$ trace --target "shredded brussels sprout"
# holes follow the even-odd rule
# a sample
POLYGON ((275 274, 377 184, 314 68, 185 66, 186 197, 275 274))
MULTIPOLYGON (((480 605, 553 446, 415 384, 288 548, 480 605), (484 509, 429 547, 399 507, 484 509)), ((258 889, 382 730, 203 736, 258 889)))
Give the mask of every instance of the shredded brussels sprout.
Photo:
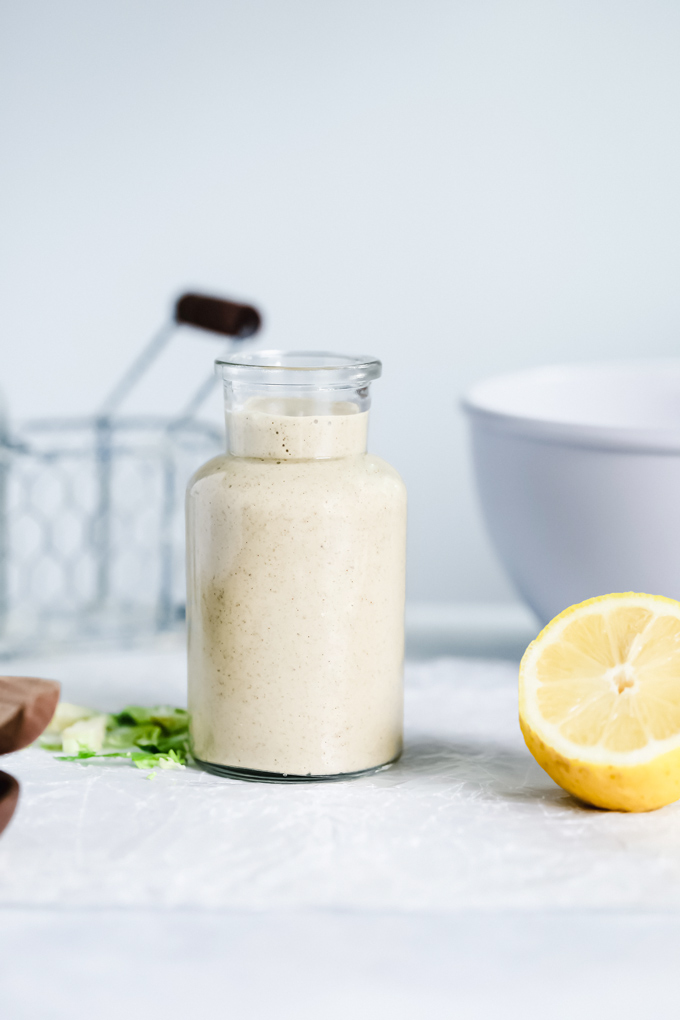
POLYGON ((110 714, 97 713, 81 707, 60 703, 55 718, 72 720, 76 715, 78 719, 61 733, 55 732, 56 726, 48 727, 47 735, 40 739, 40 746, 50 751, 65 750, 72 753, 56 756, 60 761, 86 761, 91 759, 121 758, 129 760, 131 764, 140 769, 175 769, 184 767, 190 754, 189 715, 184 709, 164 705, 148 707, 128 705, 121 712, 110 714))

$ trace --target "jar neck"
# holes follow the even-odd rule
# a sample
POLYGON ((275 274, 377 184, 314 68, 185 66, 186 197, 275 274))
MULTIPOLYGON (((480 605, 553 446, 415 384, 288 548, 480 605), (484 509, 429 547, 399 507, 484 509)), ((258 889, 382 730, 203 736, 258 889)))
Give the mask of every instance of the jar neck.
POLYGON ((271 350, 234 354, 215 365, 224 382, 227 441, 228 451, 233 456, 280 461, 295 460, 335 459, 359 455, 365 452, 370 401, 369 388, 372 381, 380 376, 382 367, 378 360, 369 356, 347 355, 315 351, 281 351, 271 350))
POLYGON ((281 461, 338 459, 360 455, 366 451, 368 420, 368 386, 359 390, 323 390, 301 393, 287 387, 277 387, 276 395, 262 392, 262 387, 237 386, 225 381, 225 415, 228 452, 234 457, 281 461))

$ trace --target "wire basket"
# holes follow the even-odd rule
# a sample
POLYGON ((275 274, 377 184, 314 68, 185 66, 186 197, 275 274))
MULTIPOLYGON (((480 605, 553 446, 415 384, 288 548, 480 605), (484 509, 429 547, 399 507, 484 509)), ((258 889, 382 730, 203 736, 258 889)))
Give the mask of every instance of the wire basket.
POLYGON ((216 382, 212 373, 177 415, 169 417, 120 415, 119 407, 165 348, 178 324, 191 325, 231 339, 229 346, 254 334, 260 326, 260 316, 252 307, 198 295, 185 295, 176 303, 174 316, 148 344, 95 415, 82 418, 56 418, 30 422, 14 433, 0 420, 0 655, 76 643, 133 643, 182 625, 185 602, 183 498, 187 481, 196 468, 223 449, 222 430, 196 416, 216 382))

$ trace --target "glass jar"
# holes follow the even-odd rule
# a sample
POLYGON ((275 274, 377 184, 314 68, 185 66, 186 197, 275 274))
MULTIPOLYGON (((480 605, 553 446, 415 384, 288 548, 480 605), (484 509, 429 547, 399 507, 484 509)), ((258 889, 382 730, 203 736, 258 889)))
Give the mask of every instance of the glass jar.
POLYGON ((205 770, 235 778, 288 781, 341 779, 377 770, 398 759, 402 746, 402 691, 406 524, 406 491, 399 474, 381 459, 366 452, 370 383, 381 374, 381 363, 373 358, 316 353, 259 352, 237 355, 215 364, 224 381, 227 453, 208 462, 191 478, 187 495, 189 699, 194 757, 205 770))

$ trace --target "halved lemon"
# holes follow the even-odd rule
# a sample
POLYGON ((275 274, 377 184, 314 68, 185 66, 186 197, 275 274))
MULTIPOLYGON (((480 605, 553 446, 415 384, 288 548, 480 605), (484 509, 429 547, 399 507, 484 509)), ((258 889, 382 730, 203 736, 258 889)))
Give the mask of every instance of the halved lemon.
POLYGON ((553 780, 576 797, 598 807, 624 811, 648 811, 680 799, 680 602, 663 597, 634 593, 604 595, 570 607, 552 620, 529 646, 520 664, 519 689, 520 726, 530 751, 553 780))

